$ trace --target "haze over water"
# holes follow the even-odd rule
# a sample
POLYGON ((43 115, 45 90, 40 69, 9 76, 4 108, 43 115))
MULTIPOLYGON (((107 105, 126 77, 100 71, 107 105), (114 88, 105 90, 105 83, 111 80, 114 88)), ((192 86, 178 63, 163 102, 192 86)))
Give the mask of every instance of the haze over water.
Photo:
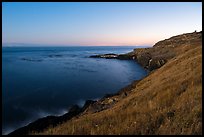
POLYGON ((117 47, 112 47, 29 47, 4 47, 2 54, 2 63, 3 101, 3 133, 5 134, 30 122, 32 122, 38 118, 50 115, 61 115, 67 112, 70 106, 76 104, 82 106, 87 99, 98 99, 109 93, 115 93, 120 89, 129 84, 134 80, 144 77, 147 73, 143 68, 133 61, 110 59, 89 58, 90 55, 109 53, 127 53, 137 47, 117 47))

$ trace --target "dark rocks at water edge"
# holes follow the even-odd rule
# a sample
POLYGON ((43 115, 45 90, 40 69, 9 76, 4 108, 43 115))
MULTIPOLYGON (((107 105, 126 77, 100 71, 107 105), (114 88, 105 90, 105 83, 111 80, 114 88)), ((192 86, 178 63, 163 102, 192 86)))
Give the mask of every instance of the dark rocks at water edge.
POLYGON ((124 60, 128 59, 126 60, 130 59, 134 59, 134 58, 126 54, 120 54, 108 53, 110 54, 105 54, 93 55, 89 56, 92 58, 99 58, 112 59, 119 59, 123 60, 124 58, 124 60))
POLYGON ((57 125, 67 121, 83 112, 84 110, 92 104, 96 102, 97 101, 87 100, 82 108, 81 108, 77 105, 72 106, 69 110, 69 112, 61 116, 49 116, 42 118, 39 119, 31 123, 26 126, 20 128, 8 134, 9 135, 26 135, 33 132, 41 132, 47 128, 51 126, 52 127, 58 126, 57 125))
POLYGON ((107 54, 93 55, 89 57, 94 58, 102 58, 111 59, 118 58, 118 55, 116 54, 109 53, 111 54, 107 54))
MULTIPOLYGON (((49 116, 42 118, 39 119, 31 123, 26 126, 20 128, 8 134, 9 135, 28 135, 29 133, 36 132, 42 132, 46 129, 50 127, 54 127, 67 121, 84 113, 89 112, 95 113, 109 108, 113 106, 117 101, 120 98, 123 98, 127 96, 127 89, 131 89, 133 87, 128 85, 128 86, 122 89, 117 93, 111 94, 106 94, 104 97, 97 101, 90 100, 86 100, 86 101, 83 107, 81 108, 77 105, 73 105, 69 110, 69 112, 61 116, 49 116), (117 98, 118 98, 118 99, 114 99, 117 98), (116 97, 117 96, 119 97, 116 97)), ((133 83, 135 83, 134 81, 133 83)))
POLYGON ((39 119, 31 123, 26 126, 20 128, 8 134, 9 135, 27 135, 30 133, 34 132, 39 133, 37 132, 42 132, 46 129, 50 127, 54 127, 63 123, 73 118, 84 114, 85 113, 89 112, 94 113, 99 112, 103 110, 107 109, 111 107, 117 102, 118 102, 118 99, 126 97, 129 92, 126 90, 134 88, 132 86, 133 83, 134 87, 138 81, 134 81, 131 85, 129 85, 120 90, 118 93, 110 94, 106 94, 104 97, 97 101, 90 100, 86 100, 86 101, 83 107, 81 108, 77 105, 73 105, 69 110, 69 112, 61 116, 49 116, 42 118, 39 119))

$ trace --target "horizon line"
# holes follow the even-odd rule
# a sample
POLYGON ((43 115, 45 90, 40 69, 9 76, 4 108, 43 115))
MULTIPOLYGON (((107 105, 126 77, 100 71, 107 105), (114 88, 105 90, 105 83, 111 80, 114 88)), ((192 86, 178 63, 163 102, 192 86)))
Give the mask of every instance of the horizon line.
POLYGON ((153 44, 148 44, 134 45, 72 45, 56 44, 40 44, 24 43, 2 43, 2 47, 26 47, 24 46, 29 47, 27 46, 32 47, 41 47, 45 46, 48 47, 46 46, 53 47, 55 46, 60 47, 80 47, 91 46, 89 47, 93 46, 97 47, 98 46, 98 47, 103 46, 107 46, 105 47, 112 46, 130 46, 134 47, 141 46, 153 46, 153 44))

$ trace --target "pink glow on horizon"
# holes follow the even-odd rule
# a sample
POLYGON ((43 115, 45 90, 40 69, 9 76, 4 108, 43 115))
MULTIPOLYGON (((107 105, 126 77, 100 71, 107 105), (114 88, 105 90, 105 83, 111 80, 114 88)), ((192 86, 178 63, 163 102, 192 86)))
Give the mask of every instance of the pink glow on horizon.
MULTIPOLYGON (((72 36, 74 37, 62 36, 56 36, 55 38, 45 39, 42 38, 37 40, 35 39, 26 39, 26 41, 22 39, 19 39, 15 41, 9 42, 3 42, 6 43, 22 43, 29 44, 44 45, 48 45, 53 46, 51 45, 68 46, 152 46, 159 41, 170 38, 171 37, 176 35, 183 34, 180 32, 176 32, 178 33, 168 33, 170 34, 164 33, 151 33, 141 34, 136 36, 136 34, 128 35, 129 33, 126 35, 123 34, 122 36, 118 34, 117 36, 106 35, 102 35, 93 37, 87 36, 89 37, 78 37, 72 36)), ((191 33, 189 32, 184 32, 187 33, 191 33)))
POLYGON ((48 44, 52 44, 67 45, 71 45, 88 46, 139 46, 146 45, 153 46, 158 40, 158 38, 147 38, 139 37, 141 38, 127 37, 120 38, 114 37, 116 38, 111 37, 113 38, 99 38, 92 40, 94 39, 89 39, 77 41, 78 40, 74 41, 74 40, 70 42, 70 41, 65 40, 61 41, 59 41, 56 43, 51 43, 53 42, 48 43, 44 42, 41 42, 41 44, 43 43, 48 44))

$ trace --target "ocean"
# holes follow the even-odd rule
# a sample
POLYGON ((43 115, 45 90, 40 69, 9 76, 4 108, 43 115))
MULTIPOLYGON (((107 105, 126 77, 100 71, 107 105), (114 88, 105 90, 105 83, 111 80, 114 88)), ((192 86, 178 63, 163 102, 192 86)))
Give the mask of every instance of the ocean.
POLYGON ((50 115, 61 115, 67 112, 72 105, 77 104, 82 107, 87 99, 95 100, 99 99, 108 93, 115 93, 133 81, 141 78, 147 75, 147 72, 138 64, 134 61, 130 60, 104 59, 100 58, 89 58, 90 55, 110 53, 127 53, 138 47, 126 46, 96 46, 84 47, 77 47, 2 47, 2 134, 6 134, 35 120, 50 115))

